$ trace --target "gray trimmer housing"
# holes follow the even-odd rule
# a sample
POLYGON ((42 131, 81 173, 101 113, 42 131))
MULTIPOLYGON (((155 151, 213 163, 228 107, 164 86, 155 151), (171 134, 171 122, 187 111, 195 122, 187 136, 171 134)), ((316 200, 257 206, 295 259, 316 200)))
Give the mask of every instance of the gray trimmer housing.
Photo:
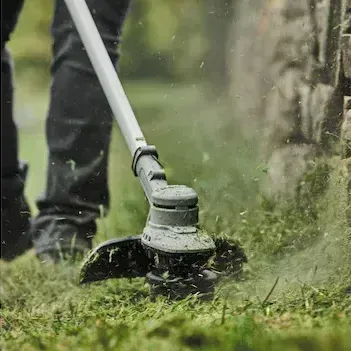
POLYGON ((180 185, 169 185, 165 187, 156 189, 151 196, 151 202, 149 218, 147 225, 144 229, 142 237, 142 244, 155 250, 171 254, 211 252, 215 250, 215 245, 212 239, 198 228, 198 198, 196 192, 192 189, 186 186, 180 185))

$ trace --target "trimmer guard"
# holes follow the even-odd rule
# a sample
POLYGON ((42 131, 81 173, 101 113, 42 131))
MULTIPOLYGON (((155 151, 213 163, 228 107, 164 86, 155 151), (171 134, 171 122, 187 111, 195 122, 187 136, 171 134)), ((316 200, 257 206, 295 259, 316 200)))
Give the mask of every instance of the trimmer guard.
MULTIPOLYGON (((141 242, 141 235, 140 235, 109 240, 99 245, 89 253, 83 264, 80 275, 80 284, 83 284, 117 278, 145 278, 149 272, 153 270, 153 264, 141 242)), ((243 264, 247 262, 247 258, 243 250, 237 242, 221 238, 215 238, 216 251, 209 269, 213 269, 217 274, 225 276, 240 276, 243 268, 243 264)))
POLYGON ((80 275, 80 284, 89 283, 114 278, 130 278, 145 277, 150 270, 150 261, 144 249, 141 244, 141 235, 109 240, 99 245, 89 253, 83 264, 80 275))

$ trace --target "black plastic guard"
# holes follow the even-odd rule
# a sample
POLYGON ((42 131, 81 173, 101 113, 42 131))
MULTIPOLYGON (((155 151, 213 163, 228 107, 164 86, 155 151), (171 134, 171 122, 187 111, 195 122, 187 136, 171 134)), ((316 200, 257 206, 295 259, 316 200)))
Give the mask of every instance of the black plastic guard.
POLYGON ((80 274, 80 284, 90 283, 92 282, 115 278, 130 278, 145 277, 150 270, 150 261, 146 254, 145 250, 141 244, 141 235, 136 236, 131 236, 123 238, 109 240, 101 244, 91 251, 84 262, 80 274))

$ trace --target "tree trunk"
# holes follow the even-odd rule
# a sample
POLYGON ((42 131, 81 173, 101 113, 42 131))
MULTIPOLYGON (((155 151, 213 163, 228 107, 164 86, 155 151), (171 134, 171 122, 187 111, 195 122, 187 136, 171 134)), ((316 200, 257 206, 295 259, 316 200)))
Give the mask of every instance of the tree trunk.
POLYGON ((269 198, 294 197, 301 181, 316 157, 323 155, 332 155, 340 152, 338 148, 343 117, 344 81, 340 52, 341 24, 344 18, 346 0, 284 0, 276 1, 244 0, 237 3, 233 25, 230 31, 232 48, 228 57, 228 61, 232 67, 230 89, 235 113, 249 130, 257 131, 264 151, 262 156, 266 159, 268 171, 266 181, 262 186, 263 191, 269 198))

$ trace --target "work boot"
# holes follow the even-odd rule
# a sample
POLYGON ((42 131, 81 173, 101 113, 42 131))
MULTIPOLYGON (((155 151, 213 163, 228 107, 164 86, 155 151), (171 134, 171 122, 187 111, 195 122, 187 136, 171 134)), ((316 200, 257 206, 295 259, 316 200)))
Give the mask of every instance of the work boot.
POLYGON ((24 194, 24 187, 27 171, 27 165, 21 165, 19 171, 13 175, 2 177, 1 182, 2 193, 1 208, 1 254, 0 258, 9 261, 19 256, 32 247, 32 241, 28 231, 30 222, 31 213, 24 194))
POLYGON ((87 252, 92 249, 92 239, 96 232, 96 226, 95 222, 86 223, 78 225, 77 224, 74 217, 60 217, 49 216, 36 219, 36 228, 34 228, 35 232, 32 232, 35 251, 38 258, 43 262, 56 263, 63 260, 70 260, 75 261, 83 259, 87 252))

